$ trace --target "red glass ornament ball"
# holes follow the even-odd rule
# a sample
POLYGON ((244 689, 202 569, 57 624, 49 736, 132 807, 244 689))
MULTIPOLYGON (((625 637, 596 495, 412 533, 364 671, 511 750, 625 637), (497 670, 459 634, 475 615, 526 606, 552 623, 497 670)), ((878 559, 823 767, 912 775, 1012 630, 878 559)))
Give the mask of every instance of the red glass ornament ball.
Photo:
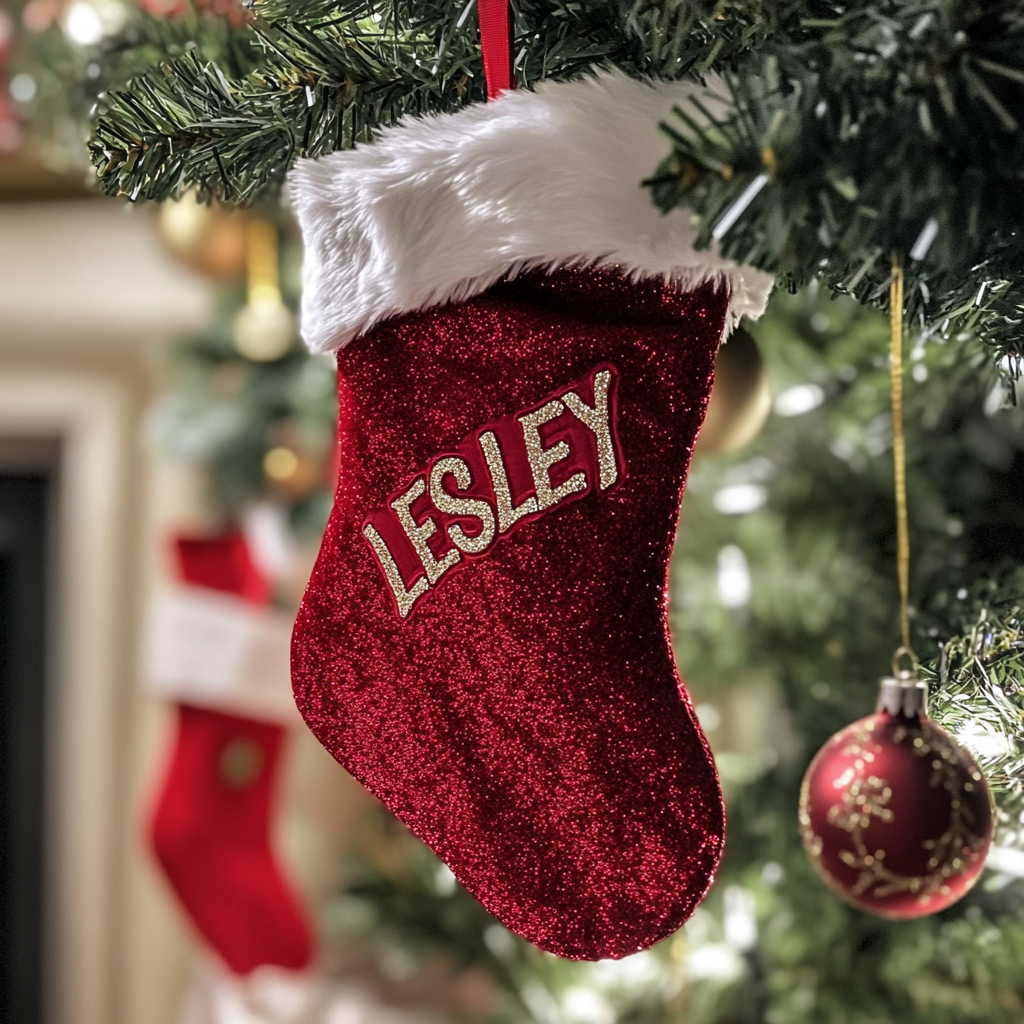
POLYGON ((950 735, 925 716, 892 715, 883 711, 857 721, 831 738, 815 756, 802 782, 799 819, 804 847, 822 878, 838 895, 859 908, 890 919, 909 919, 940 911, 958 900, 970 889, 982 871, 992 837, 993 811, 987 783, 971 754, 950 735))

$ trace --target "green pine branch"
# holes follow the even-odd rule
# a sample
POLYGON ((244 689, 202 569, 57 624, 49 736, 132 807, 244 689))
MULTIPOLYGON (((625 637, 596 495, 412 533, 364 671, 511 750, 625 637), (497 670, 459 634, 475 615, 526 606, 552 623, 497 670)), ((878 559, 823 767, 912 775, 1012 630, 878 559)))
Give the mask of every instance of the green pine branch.
MULTIPOLYGON (((138 8, 130 7, 123 30, 87 47, 71 43, 58 25, 38 33, 22 33, 12 59, 12 72, 26 71, 37 85, 36 96, 20 107, 29 122, 34 142, 46 153, 48 159, 62 166, 88 165, 87 142, 99 96, 145 74, 161 64, 191 53, 217 65, 229 80, 240 80, 260 67, 264 56, 250 27, 230 24, 226 19, 193 10, 170 19, 153 16, 138 8)), ((145 110, 152 103, 144 92, 136 98, 145 110)))
MULTIPOLYGON (((671 152, 649 182, 654 200, 664 211, 685 203, 699 218, 698 246, 719 245, 725 255, 770 271, 792 287, 815 277, 860 301, 885 307, 893 253, 899 255, 906 271, 906 311, 913 329, 927 336, 977 335, 1012 374, 1023 354, 1024 289, 1017 281, 1024 253, 1024 19, 1019 0, 862 0, 838 8, 816 0, 517 0, 516 9, 516 75, 526 88, 544 78, 569 79, 607 65, 632 75, 671 78, 720 73, 714 111, 694 102, 665 127, 671 152), (746 206, 740 200, 750 185, 764 185, 746 206), (728 230, 717 230, 728 212, 739 213, 728 230)), ((255 21, 235 34, 258 55, 251 66, 227 61, 206 41, 209 19, 192 19, 193 45, 182 45, 180 25, 148 21, 146 45, 151 53, 163 30, 168 58, 103 94, 89 147, 102 191, 160 201, 195 186, 202 196, 243 203, 277 192, 295 159, 352 147, 407 114, 451 111, 483 98, 484 86, 475 13, 467 1, 257 0, 255 21)))
POLYGON ((693 208, 700 218, 699 246, 719 243, 724 254, 766 269, 795 284, 816 276, 836 290, 884 307, 894 252, 905 265, 907 314, 918 329, 930 333, 978 333, 998 357, 1023 353, 1024 288, 1017 282, 1024 259, 1024 10, 1013 0, 981 4, 966 0, 893 0, 850 8, 808 39, 783 45, 771 41, 728 79, 714 112, 695 102, 664 127, 673 149, 649 183, 656 203, 665 211, 683 203, 693 208), (719 229, 749 186, 766 182, 728 230, 719 229), (935 236, 927 247, 921 236, 927 231, 935 236))
MULTIPOLYGON (((174 56, 102 96, 89 148, 102 191, 161 201, 193 185, 201 194, 241 203, 278 188, 294 159, 349 148, 408 114, 447 112, 484 99, 485 91, 475 12, 465 0, 382 4, 364 0, 260 0, 250 34, 265 54, 262 67, 234 77, 218 62, 191 51, 174 56)), ((784 30, 799 33, 802 13, 825 6, 818 0, 727 5, 698 0, 591 0, 518 0, 516 12, 516 75, 525 87, 543 79, 571 79, 600 66, 615 66, 630 74, 670 77, 699 73, 735 58, 784 30)))
POLYGON ((973 621, 966 623, 963 632, 944 643, 941 655, 924 666, 923 675, 933 683, 929 714, 944 728, 966 739, 973 748, 1002 809, 1012 806, 1024 809, 1024 614, 1024 582, 1018 569, 1008 578, 982 581, 964 607, 975 609, 973 621))

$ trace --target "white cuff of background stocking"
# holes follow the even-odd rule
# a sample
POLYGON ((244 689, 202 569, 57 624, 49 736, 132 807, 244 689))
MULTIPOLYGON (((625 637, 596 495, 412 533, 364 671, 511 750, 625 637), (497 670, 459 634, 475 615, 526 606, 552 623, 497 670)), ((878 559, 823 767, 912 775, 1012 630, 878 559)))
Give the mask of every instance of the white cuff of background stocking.
POLYGON ((431 1024, 437 1017, 427 1012, 412 1012, 382 1005, 370 991, 350 982, 333 980, 313 972, 290 972, 270 965, 259 967, 246 977, 233 975, 213 960, 204 959, 195 967, 192 984, 178 1019, 178 1024, 431 1024))
POLYGON ((180 586, 161 593, 151 605, 142 654, 142 678, 148 690, 164 698, 291 726, 300 722, 292 694, 290 672, 291 617, 207 588, 180 586))
POLYGON ((690 211, 678 208, 663 216, 642 184, 671 150, 658 126, 698 91, 712 111, 721 102, 689 83, 637 81, 615 71, 574 81, 540 83, 535 90, 508 90, 492 103, 475 104, 453 114, 406 118, 372 143, 297 164, 290 176, 290 191, 305 243, 302 308, 302 334, 313 352, 337 351, 383 319, 482 293, 504 277, 530 269, 584 265, 617 266, 636 278, 660 278, 690 289, 709 280, 730 290, 730 321, 762 314, 773 283, 772 276, 721 258, 714 250, 696 252, 690 211))

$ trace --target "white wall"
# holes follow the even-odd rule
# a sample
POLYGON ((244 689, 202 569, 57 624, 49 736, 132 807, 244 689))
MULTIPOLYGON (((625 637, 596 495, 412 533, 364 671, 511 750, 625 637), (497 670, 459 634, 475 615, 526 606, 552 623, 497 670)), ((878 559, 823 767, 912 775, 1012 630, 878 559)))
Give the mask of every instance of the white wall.
POLYGON ((210 287, 163 255, 151 210, 98 201, 0 206, 0 435, 60 435, 63 442, 58 650, 49 724, 48 1003, 53 1024, 167 1024, 187 973, 190 938, 137 841, 136 808, 164 727, 164 709, 137 692, 133 671, 140 599, 159 568, 155 556, 162 513, 146 500, 150 480, 161 470, 139 442, 139 425, 154 386, 160 342, 168 333, 201 325, 209 309, 210 287))

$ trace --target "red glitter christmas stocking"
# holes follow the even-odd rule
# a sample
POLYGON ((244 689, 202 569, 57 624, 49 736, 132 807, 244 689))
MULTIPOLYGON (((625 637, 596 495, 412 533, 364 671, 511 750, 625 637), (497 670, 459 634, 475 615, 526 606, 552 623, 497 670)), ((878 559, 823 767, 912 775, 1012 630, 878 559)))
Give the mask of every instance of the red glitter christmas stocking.
POLYGON ((189 699, 179 704, 174 750, 150 820, 151 844, 164 872, 196 928, 232 971, 243 975, 264 964, 302 970, 311 960, 311 935, 303 909, 284 878, 271 846, 270 824, 275 787, 287 719, 259 675, 287 678, 286 667, 273 654, 281 632, 272 612, 258 606, 269 598, 268 585, 253 565, 241 534, 212 539, 178 539, 177 546, 183 579, 193 586, 165 600, 150 642, 151 677, 160 691, 189 699))
POLYGON ((723 842, 723 810, 715 766, 671 656, 667 625, 667 572, 686 472, 710 392, 715 354, 731 316, 761 311, 770 281, 693 250, 687 215, 659 216, 638 183, 661 158, 657 124, 686 90, 608 77, 504 93, 494 102, 445 117, 406 121, 372 146, 299 165, 292 190, 307 244, 304 332, 312 348, 338 351, 340 467, 335 505, 293 636, 293 681, 300 712, 325 747, 441 857, 470 892, 511 930, 559 956, 586 959, 627 956, 669 935, 687 918, 712 882, 723 842))

